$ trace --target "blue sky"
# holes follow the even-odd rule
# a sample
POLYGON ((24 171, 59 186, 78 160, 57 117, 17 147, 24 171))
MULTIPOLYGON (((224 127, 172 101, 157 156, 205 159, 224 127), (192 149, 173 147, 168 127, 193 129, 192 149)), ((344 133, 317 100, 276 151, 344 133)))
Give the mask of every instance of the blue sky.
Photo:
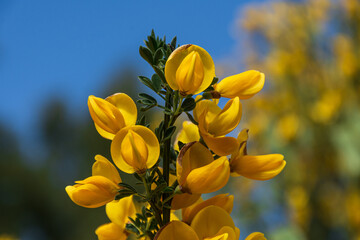
POLYGON ((101 1, 87 0, 71 1, 67 0, 59 1, 39 0, 35 1, 21 0, 16 1, 0 0, 0 122, 26 139, 30 140, 37 123, 37 117, 43 104, 53 96, 65 99, 78 113, 87 112, 87 97, 102 88, 103 81, 115 67, 122 63, 125 67, 129 62, 136 66, 140 71, 137 75, 148 75, 150 70, 138 55, 138 47, 153 28, 161 36, 166 35, 169 39, 177 35, 180 44, 193 43, 202 46, 212 55, 215 61, 231 55, 235 47, 236 42, 231 33, 240 8, 248 1, 165 1, 101 1))

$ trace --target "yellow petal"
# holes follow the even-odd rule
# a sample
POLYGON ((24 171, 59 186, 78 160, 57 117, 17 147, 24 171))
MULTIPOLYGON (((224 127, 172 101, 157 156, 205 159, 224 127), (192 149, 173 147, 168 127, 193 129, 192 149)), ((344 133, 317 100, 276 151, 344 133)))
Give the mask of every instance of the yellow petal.
POLYGON ((158 160, 160 152, 160 148, 159 143, 154 133, 149 129, 143 126, 136 125, 125 128, 118 132, 114 138, 111 145, 111 154, 114 162, 117 167, 124 172, 131 174, 135 172, 141 173, 145 171, 147 168, 151 168, 158 160))
POLYGON ((204 201, 198 202, 189 207, 182 209, 182 221, 187 222, 185 223, 191 224, 191 222, 197 213, 206 207, 212 205, 217 206, 222 208, 230 214, 232 210, 233 206, 233 199, 234 199, 233 195, 223 194, 219 194, 209 199, 204 201))
POLYGON ((263 88, 265 80, 265 75, 262 73, 255 70, 250 70, 245 72, 235 75, 228 77, 224 79, 214 86, 215 90, 220 93, 222 97, 231 98, 239 97, 241 99, 247 99, 251 97, 257 93, 263 88))
POLYGON ((189 44, 188 45, 184 45, 176 49, 169 57, 166 63, 165 68, 165 72, 166 80, 170 86, 174 90, 180 90, 183 95, 190 94, 196 94, 201 92, 207 88, 211 83, 215 75, 215 66, 213 61, 210 55, 202 48, 198 46, 189 44))
POLYGON ((232 162, 231 171, 248 178, 256 180, 268 180, 274 177, 280 173, 285 166, 286 162, 283 155, 279 154, 270 154, 266 155, 253 156, 247 155, 241 157, 235 158, 232 162))
POLYGON ((179 185, 184 186, 188 175, 192 170, 206 165, 212 163, 213 159, 211 152, 199 142, 193 142, 186 144, 181 150, 178 156, 177 161, 177 177, 179 184, 179 185))
POLYGON ((78 205, 89 208, 94 208, 102 206, 109 202, 113 200, 119 188, 114 182, 105 177, 101 176, 92 176, 80 181, 76 181, 74 186, 67 186, 65 189, 71 200, 78 205))
POLYGON ((235 229, 229 226, 223 226, 218 232, 217 234, 216 232, 216 236, 222 236, 226 237, 227 240, 237 240, 239 239, 239 235, 238 237, 235 230, 236 228, 235 226, 235 229))
POLYGON ((219 137, 215 137, 205 132, 201 132, 203 139, 209 148, 216 154, 220 156, 226 156, 231 154, 237 151, 239 147, 239 144, 236 138, 230 137, 221 136, 219 137))
POLYGON ((184 186, 184 190, 187 190, 194 194, 199 193, 208 193, 216 191, 220 189, 225 186, 229 178, 230 174, 229 162, 226 157, 221 157, 208 164, 199 168, 193 169, 188 175, 186 179, 186 183, 184 186))
POLYGON ((219 207, 215 206, 208 206, 200 211, 194 218, 190 226, 195 230, 200 240, 208 237, 215 237, 219 233, 222 228, 226 226, 232 228, 235 232, 235 226, 233 221, 229 214, 223 209, 219 207))
POLYGON ((128 217, 134 217, 136 213, 136 210, 134 205, 132 196, 128 196, 130 197, 126 197, 119 200, 115 200, 106 204, 106 213, 109 219, 114 223, 115 223, 120 226, 124 226, 125 228, 125 224, 129 221, 128 217))
POLYGON ((94 176, 98 175, 103 176, 111 180, 115 183, 117 184, 121 182, 121 178, 118 171, 113 164, 104 157, 100 155, 96 155, 95 158, 96 161, 95 162, 92 167, 92 175, 94 176))
MULTIPOLYGON (((238 97, 235 98, 230 100, 229 100, 225 106, 222 111, 217 114, 211 119, 210 120, 206 119, 208 125, 208 129, 207 130, 211 135, 218 136, 222 136, 227 134, 237 127, 240 121, 242 113, 242 107, 240 101, 238 97)), ((206 114, 209 115, 209 113, 206 114)))
POLYGON ((137 110, 136 105, 134 102, 127 94, 123 93, 116 93, 106 98, 105 100, 111 103, 117 108, 119 109, 124 118, 125 124, 127 126, 135 125, 137 118, 137 110))
POLYGON ((171 204, 171 208, 172 210, 176 210, 187 207, 193 204, 200 198, 201 194, 192 194, 184 193, 182 194, 178 194, 173 197, 171 204))
POLYGON ((174 148, 175 150, 179 150, 178 145, 178 141, 180 141, 185 144, 191 142, 195 141, 199 141, 200 137, 199 131, 197 126, 191 122, 189 121, 184 121, 182 125, 182 129, 181 130, 176 137, 175 143, 174 144, 174 148))
POLYGON ((95 233, 98 237, 99 240, 126 240, 129 234, 128 233, 124 231, 124 227, 119 226, 114 223, 108 223, 100 226, 96 229, 95 233))
POLYGON ((266 239, 263 233, 257 232, 253 232, 255 233, 252 233, 248 236, 247 237, 245 240, 266 240, 266 239))
POLYGON ((184 223, 180 221, 172 221, 160 229, 156 235, 154 239, 155 240, 199 240, 199 239, 195 232, 191 227, 184 223))
POLYGON ((107 136, 109 137, 116 133, 125 126, 125 122, 124 118, 119 109, 109 102, 103 99, 93 96, 89 96, 88 101, 88 105, 90 114, 93 120, 96 125, 97 129, 99 128, 104 131, 98 132, 103 136, 107 136), (104 134, 105 131, 108 134, 104 134))

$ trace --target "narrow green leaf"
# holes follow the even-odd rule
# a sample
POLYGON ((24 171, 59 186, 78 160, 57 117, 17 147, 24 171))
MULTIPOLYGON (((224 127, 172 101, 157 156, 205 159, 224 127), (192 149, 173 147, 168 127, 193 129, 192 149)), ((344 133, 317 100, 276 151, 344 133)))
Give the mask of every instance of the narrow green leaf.
POLYGON ((186 112, 185 112, 189 119, 193 124, 198 125, 198 123, 190 113, 186 112))
POLYGON ((139 52, 142 58, 147 61, 150 65, 151 65, 155 64, 153 62, 153 55, 150 50, 151 49, 145 48, 147 47, 140 46, 139 48, 139 52))
POLYGON ((147 100, 155 104, 157 104, 157 102, 155 98, 145 93, 141 93, 140 92, 139 97, 145 100, 147 100))
POLYGON ((196 106, 195 100, 192 98, 186 98, 182 104, 181 107, 185 112, 192 111, 196 106))
POLYGON ((164 141, 171 138, 174 133, 176 129, 176 127, 174 126, 172 126, 168 128, 165 130, 164 138, 163 141, 164 141))
POLYGON ((159 75, 155 74, 153 74, 151 79, 152 83, 152 85, 154 89, 155 92, 160 93, 158 92, 162 89, 161 82, 161 77, 160 79, 159 75))

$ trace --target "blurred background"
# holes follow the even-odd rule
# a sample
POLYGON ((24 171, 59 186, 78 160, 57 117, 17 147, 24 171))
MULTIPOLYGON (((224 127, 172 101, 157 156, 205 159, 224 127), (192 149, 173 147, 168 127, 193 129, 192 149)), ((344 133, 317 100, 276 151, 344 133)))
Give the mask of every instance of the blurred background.
POLYGON ((206 49, 214 59, 220 79, 249 69, 258 69, 266 74, 266 84, 262 92, 243 103, 244 108, 241 128, 250 128, 249 154, 283 153, 287 161, 286 169, 277 177, 267 182, 250 181, 244 178, 231 179, 225 191, 235 193, 235 207, 232 214, 241 232, 240 240, 253 231, 265 232, 269 240, 326 239, 331 240, 360 239, 360 76, 360 2, 356 0, 240 1, 220 1, 210 0, 205 3, 186 0, 176 4, 161 0, 128 2, 112 1, 20 1, 0 0, 0 239, 40 240, 45 239, 95 239, 94 229, 107 221, 104 209, 84 209, 72 203, 65 193, 65 186, 90 175, 94 155, 99 154, 109 157, 109 142, 97 134, 87 110, 87 96, 92 95, 105 97, 116 92, 125 92, 135 99, 139 91, 146 91, 137 80, 138 75, 148 76, 153 72, 138 55, 138 47, 153 28, 159 36, 166 35, 169 42, 176 35, 180 44, 193 43, 206 49))

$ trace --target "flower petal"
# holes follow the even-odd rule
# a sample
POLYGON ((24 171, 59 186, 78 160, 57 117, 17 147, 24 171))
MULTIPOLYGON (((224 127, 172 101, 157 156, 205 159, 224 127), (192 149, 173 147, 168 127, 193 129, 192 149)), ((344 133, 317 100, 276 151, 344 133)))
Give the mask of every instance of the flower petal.
POLYGON ((226 157, 220 157, 209 164, 199 168, 193 169, 188 175, 186 179, 186 183, 183 190, 193 193, 208 193, 216 191, 220 189, 225 186, 229 178, 230 174, 229 162, 226 157))
POLYGON ((104 157, 100 155, 96 155, 95 158, 96 162, 93 164, 92 169, 92 175, 94 176, 98 175, 103 176, 111 180, 115 183, 117 184, 121 182, 121 178, 118 171, 113 164, 104 157))
POLYGON ((286 161, 284 160, 284 156, 280 154, 270 154, 266 155, 253 156, 247 155, 240 157, 234 159, 231 163, 231 171, 248 178, 256 180, 268 180, 274 177, 280 173, 286 165, 286 161))
POLYGON ((184 223, 180 221, 172 221, 160 229, 157 233, 154 239, 155 240, 199 240, 199 239, 196 233, 191 227, 184 223))
POLYGON ((265 75, 258 71, 254 70, 250 70, 236 75, 230 76, 222 80, 214 86, 215 90, 220 93, 222 97, 231 98, 239 97, 241 99, 247 99, 251 97, 257 93, 263 88, 265 80, 265 75))
POLYGON ((120 226, 124 226, 125 228, 125 224, 129 221, 127 217, 134 217, 136 213, 136 210, 134 205, 132 196, 128 196, 130 197, 125 197, 119 200, 115 200, 106 204, 106 213, 109 219, 114 223, 115 223, 120 226))
POLYGON ((137 110, 136 105, 134 102, 127 94, 123 93, 116 93, 106 98, 105 100, 111 103, 120 110, 120 111, 124 118, 125 124, 127 126, 135 125, 137 118, 137 110))

